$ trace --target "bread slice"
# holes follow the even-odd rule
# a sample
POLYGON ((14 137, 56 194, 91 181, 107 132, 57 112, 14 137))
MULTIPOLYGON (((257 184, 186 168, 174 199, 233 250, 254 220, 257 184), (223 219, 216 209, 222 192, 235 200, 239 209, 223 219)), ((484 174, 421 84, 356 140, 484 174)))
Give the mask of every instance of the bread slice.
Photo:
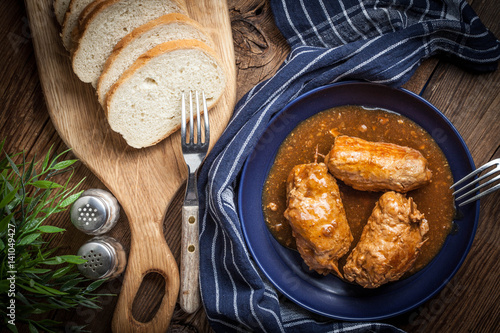
POLYGON ((126 69, 130 67, 142 54, 160 44, 169 41, 180 39, 197 39, 202 41, 211 47, 214 46, 213 41, 205 34, 201 25, 195 21, 182 14, 172 13, 151 21, 137 28, 121 40, 115 47, 111 56, 107 59, 97 85, 97 92, 100 104, 104 106, 106 95, 111 86, 116 82, 126 69))
POLYGON ((65 14, 68 9, 70 2, 70 0, 54 0, 53 5, 53 7, 56 19, 61 26, 63 23, 65 14))
POLYGON ((176 131, 180 127, 181 119, 181 95, 182 91, 196 90, 205 92, 208 108, 212 107, 224 92, 227 80, 222 64, 215 52, 203 42, 196 40, 177 40, 167 42, 159 45, 142 55, 120 78, 110 89, 106 103, 106 115, 111 128, 122 135, 129 145, 136 148, 152 146, 176 131))
POLYGON ((78 25, 78 20, 80 15, 84 9, 91 4, 95 2, 94 0, 71 0, 67 12, 65 13, 64 20, 62 26, 61 36, 63 43, 64 47, 69 51, 73 48, 73 44, 72 34, 74 30, 78 25))
POLYGON ((110 56, 115 45, 124 37, 133 30, 149 21, 157 18, 163 15, 174 12, 185 13, 185 6, 177 0, 109 0, 99 3, 85 19, 80 29, 80 35, 77 46, 73 54, 72 61, 73 70, 80 79, 84 82, 91 82, 95 88, 107 58, 110 56))

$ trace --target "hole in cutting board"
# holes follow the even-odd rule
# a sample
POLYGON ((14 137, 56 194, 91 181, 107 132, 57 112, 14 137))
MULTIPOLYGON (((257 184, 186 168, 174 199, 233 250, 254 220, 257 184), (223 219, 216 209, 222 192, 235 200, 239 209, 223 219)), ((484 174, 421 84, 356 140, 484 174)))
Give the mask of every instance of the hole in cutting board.
MULTIPOLYGON (((160 306, 166 290, 166 282, 161 274, 154 272, 150 272, 144 278, 132 304, 132 315, 138 322, 147 323, 153 319, 160 306)), ((185 180, 172 199, 165 215, 164 225, 163 223, 164 230, 163 231, 166 241, 170 248, 177 262, 180 262, 180 248, 181 236, 180 232, 171 232, 171 230, 180 230, 182 217, 182 204, 185 192, 186 183, 185 180)))
POLYGON ((164 278, 161 274, 155 272, 151 272, 145 275, 132 304, 132 315, 138 322, 146 323, 153 319, 160 306, 165 293, 166 282, 164 278))

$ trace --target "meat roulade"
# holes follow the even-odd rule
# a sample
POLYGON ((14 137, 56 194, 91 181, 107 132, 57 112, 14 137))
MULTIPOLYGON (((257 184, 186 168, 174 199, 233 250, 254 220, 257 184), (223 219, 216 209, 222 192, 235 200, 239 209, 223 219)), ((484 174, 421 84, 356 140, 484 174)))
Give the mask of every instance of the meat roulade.
POLYGON ((325 158, 325 162, 333 175, 355 189, 365 191, 378 191, 391 190, 404 193, 422 186, 430 181, 432 174, 428 167, 428 163, 424 156, 417 150, 407 147, 389 143, 367 141, 359 138, 346 136, 337 136, 332 149, 325 158))
POLYGON ((407 198, 402 194, 391 191, 383 194, 377 203, 363 230, 360 240, 348 257, 346 263, 343 268, 344 276, 348 281, 355 282, 366 288, 375 288, 388 282, 397 280, 412 267, 419 254, 421 246, 425 241, 424 237, 429 229, 428 223, 423 214, 418 211, 416 205, 411 198, 407 198))
POLYGON ((289 222, 292 229, 292 233, 296 240, 297 249, 308 266, 319 273, 325 275, 335 271, 341 278, 342 276, 338 268, 338 259, 347 253, 353 238, 350 228, 347 222, 346 214, 342 203, 338 186, 334 177, 328 173, 328 167, 323 163, 311 163, 294 166, 287 179, 287 208, 283 214, 289 222))

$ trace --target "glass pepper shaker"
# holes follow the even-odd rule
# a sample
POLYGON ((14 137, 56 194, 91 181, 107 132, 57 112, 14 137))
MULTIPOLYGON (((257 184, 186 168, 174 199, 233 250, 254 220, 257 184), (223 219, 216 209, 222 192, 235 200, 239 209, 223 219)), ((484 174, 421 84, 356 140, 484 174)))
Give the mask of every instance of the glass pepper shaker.
POLYGON ((87 263, 79 264, 77 266, 80 272, 86 277, 94 280, 107 278, 111 279, 116 277, 124 271, 126 264, 126 254, 124 248, 118 241, 111 237, 107 236, 98 236, 91 239, 81 246, 77 253, 82 259, 86 259, 87 263))
POLYGON ((90 189, 83 192, 81 196, 73 203, 70 210, 71 220, 75 227, 85 233, 91 235, 100 235, 105 233, 112 229, 119 218, 120 208, 119 204, 115 197, 110 193, 101 189, 90 189))

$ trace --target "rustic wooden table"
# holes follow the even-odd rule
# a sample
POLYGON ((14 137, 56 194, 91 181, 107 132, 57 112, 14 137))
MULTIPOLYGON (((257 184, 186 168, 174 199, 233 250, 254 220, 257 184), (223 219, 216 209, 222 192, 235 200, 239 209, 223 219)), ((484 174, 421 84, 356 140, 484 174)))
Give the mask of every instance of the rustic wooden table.
MULTIPOLYGON (((495 332, 500 326, 500 285, 499 281, 500 229, 496 224, 500 211, 500 191, 482 199, 479 226, 471 249, 464 263, 450 282, 441 292, 418 308, 408 313, 385 321, 409 332, 495 332)), ((40 85, 27 16, 22 1, 1 1, 0 6, 0 139, 6 138, 6 150, 10 152, 25 151, 28 156, 43 156, 52 145, 59 153, 67 148, 59 137, 50 120, 40 85)), ((500 156, 500 71, 483 75, 468 73, 442 60, 430 59, 425 62, 405 87, 429 100, 447 116, 460 132, 473 155, 476 166, 500 156)), ((237 95, 238 99, 255 84, 271 76, 289 52, 288 46, 275 27, 268 2, 264 0, 228 0, 232 27, 237 66, 237 95)), ((51 313, 52 318, 62 321, 69 327, 74 324, 85 324, 93 332, 109 332, 117 297, 102 298, 102 310, 81 309, 51 313)), ((163 281, 158 275, 148 274, 133 305, 134 316, 141 321, 147 321, 159 303, 163 281)), ((54 241, 54 246, 59 246, 64 253, 76 253, 79 246, 89 238, 72 227, 67 214, 61 214, 49 223, 69 230, 54 241)), ((208 332, 210 328, 202 308, 192 315, 184 314, 177 305, 169 331, 208 332)), ((165 224, 171 226, 165 236, 178 262, 180 257, 180 211, 183 189, 181 187, 170 207, 165 224)), ((471 5, 485 24, 496 36, 500 36, 500 8, 495 0, 470 0, 471 5)), ((81 189, 106 187, 81 163, 76 166, 73 184, 85 177, 81 189)), ((127 247, 130 243, 130 233, 127 218, 123 216, 110 234, 127 247)), ((116 279, 100 287, 102 292, 120 293, 121 279, 116 279)))

